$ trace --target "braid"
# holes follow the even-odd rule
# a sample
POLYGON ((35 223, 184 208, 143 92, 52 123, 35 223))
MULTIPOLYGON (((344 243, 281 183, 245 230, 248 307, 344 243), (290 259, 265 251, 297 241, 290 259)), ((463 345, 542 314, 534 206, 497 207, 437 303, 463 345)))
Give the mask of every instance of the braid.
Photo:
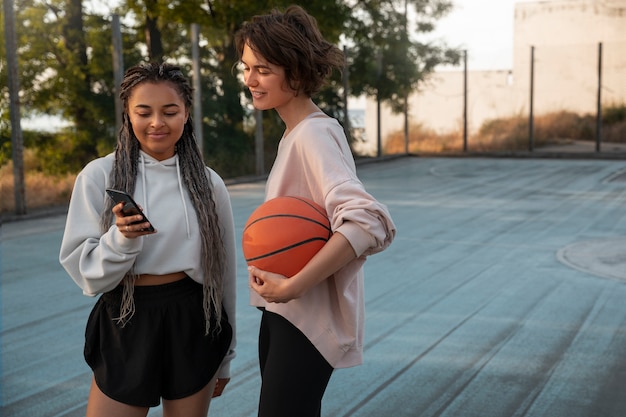
MULTIPOLYGON (((198 219, 200 229, 202 258, 200 263, 205 274, 204 287, 204 305, 205 313, 214 314, 219 327, 213 330, 219 330, 222 315, 221 311, 224 270, 225 249, 221 238, 222 234, 219 225, 212 184, 209 180, 207 169, 201 158, 200 152, 191 129, 192 121, 189 119, 183 135, 176 148, 180 158, 190 163, 181 164, 181 172, 182 180, 187 188, 198 219)), ((206 320, 206 331, 209 332, 209 321, 206 320)))
MULTIPOLYGON (((217 326, 213 331, 219 331, 222 317, 222 298, 225 264, 225 253, 214 196, 213 186, 208 177, 208 171, 196 142, 192 120, 188 117, 183 133, 176 146, 178 157, 185 162, 180 164, 182 182, 188 192, 198 220, 201 239, 201 267, 203 274, 204 311, 207 335, 210 330, 211 319, 215 319, 217 326)), ((144 82, 170 82, 184 101, 187 111, 192 107, 192 88, 178 67, 168 64, 151 63, 138 65, 128 70, 121 85, 120 94, 124 107, 123 122, 118 136, 112 170, 109 175, 109 182, 113 188, 125 191, 132 195, 135 189, 139 160, 139 143, 133 131, 127 109, 128 101, 134 87, 144 82)), ((124 288, 118 321, 124 326, 134 313, 134 282, 137 277, 133 266, 123 279, 124 288)), ((112 212, 113 202, 108 198, 105 209, 101 216, 100 223, 102 233, 106 232, 114 221, 112 212)))
MULTIPOLYGON (((115 157, 112 169, 109 175, 109 179, 110 187, 115 189, 122 190, 132 195, 135 188, 138 167, 137 163, 139 156, 139 143, 133 133, 129 118, 126 112, 123 113, 123 121, 115 151, 115 157)), ((105 210, 101 218, 101 229, 103 233, 109 228, 113 221, 113 214, 111 210, 115 203, 111 199, 107 199, 105 210)))

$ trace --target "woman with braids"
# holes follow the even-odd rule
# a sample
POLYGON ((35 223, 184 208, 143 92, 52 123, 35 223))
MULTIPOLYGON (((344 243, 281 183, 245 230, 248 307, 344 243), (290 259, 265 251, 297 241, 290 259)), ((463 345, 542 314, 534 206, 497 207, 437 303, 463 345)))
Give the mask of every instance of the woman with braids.
POLYGON ((259 352, 262 382, 259 407, 259 417, 320 417, 322 399, 333 370, 357 365, 362 363, 364 314, 363 289, 363 265, 367 256, 384 250, 395 237, 395 227, 386 208, 367 192, 356 174, 355 164, 343 129, 336 120, 324 114, 311 98, 335 68, 342 68, 344 60, 341 51, 322 37, 315 20, 300 7, 292 5, 282 13, 276 9, 270 15, 256 16, 242 26, 235 39, 246 86, 250 91, 255 108, 262 110, 276 110, 286 126, 266 186, 265 199, 291 195, 309 198, 325 208, 330 219, 333 235, 316 256, 299 272, 290 278, 254 267, 248 269, 252 304, 263 310, 259 338, 259 352))
POLYGON ((190 85, 178 67, 164 63, 136 65, 125 73, 120 94, 124 107, 123 122, 114 153, 90 162, 77 177, 71 199, 60 254, 60 262, 87 296, 100 294, 86 325, 84 357, 94 372, 87 407, 87 417, 146 416, 150 407, 158 406, 163 399, 163 416, 206 416, 212 396, 220 396, 230 377, 229 363, 234 356, 235 338, 235 238, 229 194, 222 179, 204 164, 195 139, 191 120, 192 92, 190 85), (104 191, 109 188, 125 191, 141 206, 150 223, 137 223, 139 215, 123 215, 123 202, 116 205, 104 191), (150 224, 157 230, 147 231, 150 224))

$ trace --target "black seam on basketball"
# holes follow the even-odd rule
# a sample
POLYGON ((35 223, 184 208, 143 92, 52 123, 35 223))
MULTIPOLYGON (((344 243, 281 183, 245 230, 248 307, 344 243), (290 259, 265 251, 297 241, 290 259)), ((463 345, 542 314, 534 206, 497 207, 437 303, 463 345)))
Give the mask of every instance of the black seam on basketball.
POLYGON ((259 218, 255 220, 247 226, 245 227, 244 231, 246 230, 254 224, 262 220, 273 218, 282 217, 286 217, 300 219, 315 223, 321 226, 326 230, 330 232, 331 228, 324 224, 316 220, 303 216, 291 214, 273 214, 275 215, 270 215, 259 218))
POLYGON ((318 209, 319 208, 312 204, 308 201, 302 198, 295 196, 287 196, 288 198, 292 198, 300 201, 306 204, 325 217, 327 217, 327 213, 318 209))
POLYGON ((269 257, 289 250, 302 245, 316 241, 322 241, 326 242, 327 240, 323 238, 319 237, 315 237, 289 245, 282 248, 262 255, 251 258, 246 258, 246 262, 249 262, 269 257))

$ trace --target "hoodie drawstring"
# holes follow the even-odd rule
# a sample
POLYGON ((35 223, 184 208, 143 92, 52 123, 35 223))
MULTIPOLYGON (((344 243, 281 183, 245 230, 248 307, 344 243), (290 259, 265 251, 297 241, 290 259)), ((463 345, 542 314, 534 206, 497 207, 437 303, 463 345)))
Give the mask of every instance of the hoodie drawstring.
POLYGON ((142 171, 141 169, 142 175, 142 182, 143 200, 146 207, 143 207, 143 210, 148 218, 149 218, 149 214, 147 204, 148 206, 146 179, 145 159, 143 155, 140 152, 142 171))
MULTIPOLYGON (((179 160, 178 156, 176 154, 175 156, 177 175, 178 186, 181 200, 185 216, 186 226, 187 238, 191 238, 191 231, 188 211, 186 202, 184 197, 184 193, 180 169, 179 160)), ((142 167, 145 167, 141 170, 142 174, 142 178, 143 200, 146 207, 143 208, 146 215, 149 219, 148 201, 147 194, 145 160, 144 155, 140 153, 142 167)))

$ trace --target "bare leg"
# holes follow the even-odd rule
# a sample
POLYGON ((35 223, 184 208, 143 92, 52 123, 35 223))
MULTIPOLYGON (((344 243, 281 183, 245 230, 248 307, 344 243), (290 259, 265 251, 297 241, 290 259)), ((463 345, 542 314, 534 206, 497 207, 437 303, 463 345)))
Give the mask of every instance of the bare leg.
POLYGON ((207 416, 211 400, 217 380, 216 378, 212 378, 211 382, 198 392, 190 396, 176 400, 163 400, 163 417, 205 417, 207 416))
POLYGON ((93 377, 92 380, 87 407, 86 417, 108 417, 112 416, 129 417, 143 417, 147 416, 148 408, 128 405, 112 399, 104 394, 97 386, 93 377))

